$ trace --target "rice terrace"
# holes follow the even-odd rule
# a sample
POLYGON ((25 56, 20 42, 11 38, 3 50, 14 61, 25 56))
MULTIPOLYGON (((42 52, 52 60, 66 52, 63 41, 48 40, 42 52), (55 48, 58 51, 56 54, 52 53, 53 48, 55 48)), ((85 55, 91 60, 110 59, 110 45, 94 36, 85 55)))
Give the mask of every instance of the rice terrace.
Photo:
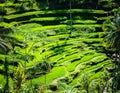
POLYGON ((120 0, 0 0, 0 93, 120 93, 120 31, 120 0))

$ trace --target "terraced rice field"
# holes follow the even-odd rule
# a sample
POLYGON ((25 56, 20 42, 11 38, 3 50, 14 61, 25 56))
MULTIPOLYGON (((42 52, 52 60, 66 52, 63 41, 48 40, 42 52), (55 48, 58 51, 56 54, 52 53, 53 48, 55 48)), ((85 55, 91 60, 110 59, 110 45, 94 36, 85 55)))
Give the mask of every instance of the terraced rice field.
MULTIPOLYGON (((70 86, 82 86, 84 80, 87 76, 87 80, 90 86, 94 80, 99 81, 101 78, 101 82, 105 76, 108 80, 110 77, 111 72, 108 72, 106 68, 113 67, 113 63, 111 61, 106 55, 104 52, 104 47, 102 43, 103 39, 103 38, 106 34, 106 33, 102 31, 102 23, 107 16, 106 12, 102 10, 80 9, 73 9, 71 10, 72 14, 72 20, 71 20, 70 19, 70 10, 40 10, 26 11, 22 13, 19 14, 13 11, 14 12, 8 12, 8 14, 3 16, 4 22, 0 22, 0 26, 8 27, 12 27, 14 29, 14 33, 10 34, 10 35, 15 37, 21 41, 25 42, 27 46, 26 48, 21 48, 16 46, 14 49, 19 55, 14 54, 13 56, 14 60, 18 61, 25 67, 26 73, 26 78, 27 78, 26 82, 29 86, 30 80, 34 86, 34 84, 41 85, 39 84, 52 85, 56 84, 56 86, 58 81, 59 81, 63 82, 70 86), (72 30, 69 29, 71 29, 70 24, 71 21, 72 21, 72 30), (46 64, 47 68, 44 67, 46 64)), ((0 81, 0 84, 2 84, 2 81, 0 81)), ((81 89, 84 90, 84 87, 81 89)), ((2 68, 2 64, 0 67, 2 68)), ((103 87, 105 84, 104 82, 103 87)), ((1 75, 0 78, 2 78, 1 75)))

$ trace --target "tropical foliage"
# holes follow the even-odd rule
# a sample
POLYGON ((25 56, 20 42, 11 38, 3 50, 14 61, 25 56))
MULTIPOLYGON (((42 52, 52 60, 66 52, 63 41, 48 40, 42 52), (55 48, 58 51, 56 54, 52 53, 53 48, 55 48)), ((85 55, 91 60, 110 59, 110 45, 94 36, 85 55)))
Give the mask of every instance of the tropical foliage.
POLYGON ((116 72, 114 73, 118 73, 114 76, 114 82, 113 86, 115 86, 114 89, 116 92, 118 92, 116 91, 120 88, 118 88, 119 80, 119 74, 120 60, 119 62, 120 56, 119 58, 120 52, 120 46, 119 48, 120 44, 120 36, 119 38, 120 32, 120 16, 119 12, 120 12, 119 8, 115 10, 114 11, 114 18, 113 19, 109 19, 106 21, 104 22, 108 24, 105 25, 105 31, 109 31, 108 35, 105 37, 106 45, 106 46, 109 51, 113 51, 113 53, 111 57, 116 64, 116 72))
POLYGON ((3 15, 0 15, 0 92, 3 93, 66 93, 114 93, 119 92, 119 57, 119 47, 120 43, 119 34, 120 34, 119 27, 119 9, 117 8, 119 5, 119 1, 115 0, 71 0, 71 10, 70 8, 70 0, 0 0, 0 13, 3 15), (105 40, 105 43, 102 42, 105 40), (115 54, 115 58, 113 57, 115 54))

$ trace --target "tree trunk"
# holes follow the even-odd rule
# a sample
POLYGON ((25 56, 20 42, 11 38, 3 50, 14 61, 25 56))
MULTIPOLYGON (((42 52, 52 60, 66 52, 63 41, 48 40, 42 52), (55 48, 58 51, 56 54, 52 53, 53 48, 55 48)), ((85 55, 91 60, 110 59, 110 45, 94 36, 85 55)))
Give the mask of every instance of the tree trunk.
POLYGON ((4 93, 9 93, 9 80, 8 67, 8 63, 6 59, 5 57, 5 59, 4 65, 5 71, 6 83, 4 87, 4 93))
POLYGON ((103 93, 107 93, 107 92, 109 85, 109 81, 110 83, 113 79, 113 77, 111 77, 106 83, 105 87, 104 88, 103 93))

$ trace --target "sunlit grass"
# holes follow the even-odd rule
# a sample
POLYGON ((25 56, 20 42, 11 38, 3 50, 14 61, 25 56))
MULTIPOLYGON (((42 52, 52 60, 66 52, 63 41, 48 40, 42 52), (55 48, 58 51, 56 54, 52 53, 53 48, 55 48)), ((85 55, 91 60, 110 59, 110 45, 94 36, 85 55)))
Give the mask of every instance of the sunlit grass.
MULTIPOLYGON (((34 10, 27 12, 23 11, 22 13, 17 14, 17 9, 15 14, 11 14, 3 16, 5 20, 10 21, 10 23, 2 22, 1 21, 0 26, 9 27, 13 27, 14 31, 14 32, 13 36, 20 40, 25 42, 27 46, 28 47, 22 48, 18 46, 14 47, 14 49, 19 55, 17 61, 15 58, 14 60, 22 64, 24 68, 24 69, 28 70, 29 68, 36 69, 39 64, 45 61, 49 63, 51 67, 52 67, 50 71, 45 74, 41 74, 39 75, 33 70, 35 74, 31 80, 33 85, 38 84, 38 85, 43 84, 49 85, 57 80, 62 77, 68 76, 70 80, 69 85, 71 86, 79 84, 81 79, 84 78, 84 75, 90 75, 89 80, 91 81, 95 79, 99 79, 104 73, 105 72, 107 67, 112 67, 113 65, 107 56, 103 53, 98 52, 97 47, 102 46, 102 43, 103 37, 106 33, 105 32, 96 30, 96 28, 101 28, 103 24, 98 24, 97 21, 105 20, 108 17, 95 17, 98 15, 103 15, 107 13, 103 10, 85 9, 72 9, 71 11, 66 9, 67 10, 34 10), (72 31, 71 29, 70 31, 70 26, 69 13, 76 14, 77 15, 71 16, 73 17, 72 21, 73 25, 72 26, 72 31), (58 21, 59 21, 58 24, 50 24, 50 23, 58 21), (73 79, 73 74, 74 76, 76 72, 77 73, 79 74, 73 79), (91 14, 91 16, 94 15, 91 19, 87 14, 91 14), (44 22, 48 23, 46 26, 44 22), (84 18, 84 15, 88 17, 84 18), (28 58, 31 57, 32 55, 32 58, 28 58)), ((0 74, 0 86, 4 84, 5 84, 5 80, 2 74, 1 76, 0 74), (3 78, 4 80, 2 83, 3 78)), ((30 81, 26 79, 26 83, 30 85, 30 81)), ((0 67, 0 69, 3 69, 4 65, 2 64, 0 67)), ((9 69, 12 70, 13 66, 9 66, 9 69)), ((4 57, 0 55, 0 59, 4 59, 4 57)), ((1 7, 6 6, 1 4, 0 4, 1 7)), ((15 56, 17 58, 16 54, 11 56, 11 57, 15 56)), ((11 6, 8 3, 8 7, 11 6)), ((109 16, 110 19, 113 16, 109 16)), ((30 72, 25 72, 28 73, 30 72)))
MULTIPOLYGON (((85 56, 83 54, 83 56, 80 60, 73 62, 67 66, 67 70, 70 71, 74 71, 77 65, 81 64, 85 64, 87 61, 87 63, 91 62, 91 60, 97 56, 100 56, 102 54, 100 53, 96 53, 92 52, 95 54, 89 54, 85 56)), ((87 52, 90 53, 90 51, 87 52)))
MULTIPOLYGON (((105 61, 101 62, 96 65, 87 67, 85 65, 86 69, 85 67, 83 71, 83 69, 81 70, 80 71, 80 75, 73 80, 70 84, 70 85, 74 85, 80 83, 79 80, 80 80, 85 77, 83 77, 85 74, 88 75, 93 73, 94 76, 94 71, 98 70, 100 71, 97 72, 102 72, 100 74, 97 74, 101 76, 102 73, 104 74, 104 70, 100 70, 100 69, 102 69, 109 64, 112 64, 110 60, 105 61)), ((101 78, 99 77, 94 77, 97 78, 101 78)), ((93 77, 93 79, 94 79, 94 78, 93 77)))
POLYGON ((47 74, 45 75, 47 76, 44 75, 38 78, 32 80, 34 84, 42 84, 40 83, 44 84, 46 83, 47 84, 52 83, 53 80, 63 76, 66 74, 66 70, 65 70, 64 66, 58 66, 60 67, 55 67, 47 74), (45 77, 46 77, 46 78, 45 79, 45 77), (45 83, 45 81, 46 81, 46 82, 45 83))
POLYGON ((60 20, 67 19, 67 17, 42 17, 40 18, 32 18, 28 21, 50 21, 57 20, 55 21, 60 20))
MULTIPOLYGON (((37 15, 35 16, 42 14, 49 14, 62 13, 70 13, 70 10, 47 10, 45 11, 33 11, 19 14, 13 14, 5 16, 3 17, 9 19, 10 19, 22 17, 26 16, 37 15)), ((98 14, 96 13, 101 14, 106 13, 102 10, 98 10, 84 9, 72 9, 71 11, 74 13, 80 13, 78 12, 85 13, 95 13, 98 14)))
MULTIPOLYGON (((81 20, 73 20, 72 23, 76 23, 87 24, 93 24, 97 22, 98 21, 92 20, 85 20, 79 19, 81 20)), ((70 23, 70 20, 65 20, 67 21, 61 22, 64 23, 70 23)))

